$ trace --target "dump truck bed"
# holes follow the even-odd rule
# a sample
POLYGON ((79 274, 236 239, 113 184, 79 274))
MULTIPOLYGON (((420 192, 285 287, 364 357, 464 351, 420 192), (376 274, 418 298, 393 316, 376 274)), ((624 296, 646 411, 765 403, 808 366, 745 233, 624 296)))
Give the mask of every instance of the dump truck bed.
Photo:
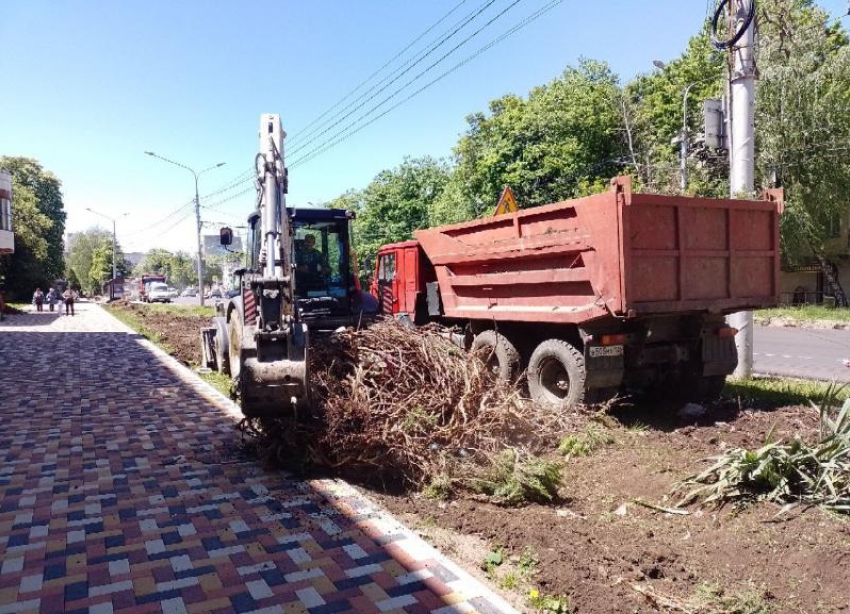
POLYGON ((636 317, 700 311, 723 313, 775 305, 778 299, 779 250, 779 217, 782 199, 760 201, 632 194, 628 178, 616 178, 606 193, 470 222, 418 231, 414 234, 436 271, 445 317, 559 323, 580 323, 604 317, 636 317))

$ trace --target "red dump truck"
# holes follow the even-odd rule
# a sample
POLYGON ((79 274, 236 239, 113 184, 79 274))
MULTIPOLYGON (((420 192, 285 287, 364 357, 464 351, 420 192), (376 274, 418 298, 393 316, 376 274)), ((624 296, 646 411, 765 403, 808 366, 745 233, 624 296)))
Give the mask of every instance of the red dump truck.
POLYGON ((686 399, 703 400, 720 395, 726 376, 736 369, 735 330, 725 325, 724 314, 775 305, 778 299, 779 250, 779 218, 782 208, 781 191, 768 191, 763 200, 712 199, 632 193, 629 178, 614 178, 610 192, 469 222, 417 231, 414 240, 384 246, 379 250, 372 289, 383 312, 419 324, 435 321, 460 327, 467 348, 484 351, 495 374, 512 381, 525 372, 532 399, 560 407, 601 400, 623 390, 684 391, 686 399))

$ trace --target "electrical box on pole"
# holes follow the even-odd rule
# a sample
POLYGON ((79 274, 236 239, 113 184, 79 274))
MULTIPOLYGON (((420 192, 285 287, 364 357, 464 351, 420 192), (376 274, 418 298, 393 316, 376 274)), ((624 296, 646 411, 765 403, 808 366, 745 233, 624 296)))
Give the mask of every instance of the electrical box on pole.
POLYGON ((724 101, 719 98, 705 100, 703 104, 703 122, 704 142, 706 147, 713 149, 725 149, 727 146, 726 139, 724 101))

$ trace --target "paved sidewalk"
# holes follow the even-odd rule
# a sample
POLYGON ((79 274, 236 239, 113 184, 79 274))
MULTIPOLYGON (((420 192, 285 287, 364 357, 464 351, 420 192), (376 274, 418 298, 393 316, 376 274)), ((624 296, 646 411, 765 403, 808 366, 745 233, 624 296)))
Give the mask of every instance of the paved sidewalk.
POLYGON ((238 455, 233 407, 223 398, 93 304, 78 304, 75 318, 47 313, 11 317, 0 324, 0 583, 0 613, 196 613, 331 614, 339 612, 378 613, 511 613, 509 607, 342 481, 323 480, 306 483, 265 469, 238 455))

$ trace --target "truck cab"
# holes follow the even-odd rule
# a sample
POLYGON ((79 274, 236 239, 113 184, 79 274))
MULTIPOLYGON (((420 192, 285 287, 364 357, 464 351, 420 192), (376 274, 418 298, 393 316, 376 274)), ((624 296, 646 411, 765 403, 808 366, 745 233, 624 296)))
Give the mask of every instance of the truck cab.
POLYGON ((425 323, 430 317, 439 315, 438 305, 434 301, 438 299, 434 269, 417 240, 412 240, 385 245, 379 249, 376 260, 375 274, 370 287, 371 294, 378 300, 379 308, 382 314, 417 324, 425 323), (429 287, 432 295, 429 303, 429 287))

